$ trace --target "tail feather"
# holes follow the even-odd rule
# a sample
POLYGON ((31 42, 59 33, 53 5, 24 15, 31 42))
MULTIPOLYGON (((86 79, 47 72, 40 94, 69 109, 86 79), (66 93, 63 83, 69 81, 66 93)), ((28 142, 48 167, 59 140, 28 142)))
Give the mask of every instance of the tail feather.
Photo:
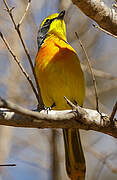
POLYGON ((86 168, 84 155, 81 143, 80 138, 79 130, 77 129, 63 129, 64 142, 65 150, 66 167, 67 172, 68 176, 72 179, 70 180, 84 180, 85 178, 85 176, 86 168))

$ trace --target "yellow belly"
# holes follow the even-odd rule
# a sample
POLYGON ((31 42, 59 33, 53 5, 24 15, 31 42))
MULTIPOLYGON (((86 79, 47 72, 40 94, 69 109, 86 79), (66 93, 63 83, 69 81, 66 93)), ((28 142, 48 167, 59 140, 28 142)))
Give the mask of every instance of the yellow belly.
POLYGON ((48 39, 40 49, 38 53, 36 58, 35 69, 36 74, 40 87, 43 100, 46 107, 50 107, 54 102, 56 105, 53 109, 61 110, 62 109, 70 109, 64 98, 65 95, 69 100, 73 102, 75 101, 80 105, 82 105, 84 100, 85 92, 85 85, 84 76, 80 66, 80 63, 75 51, 74 50, 71 46, 62 40, 58 39, 54 40, 48 39))

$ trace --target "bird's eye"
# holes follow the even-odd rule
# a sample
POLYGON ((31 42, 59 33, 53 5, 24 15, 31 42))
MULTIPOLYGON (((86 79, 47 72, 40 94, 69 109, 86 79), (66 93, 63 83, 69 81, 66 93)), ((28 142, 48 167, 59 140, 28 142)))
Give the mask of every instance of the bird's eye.
POLYGON ((48 19, 47 18, 46 23, 49 23, 50 21, 50 19, 48 19))

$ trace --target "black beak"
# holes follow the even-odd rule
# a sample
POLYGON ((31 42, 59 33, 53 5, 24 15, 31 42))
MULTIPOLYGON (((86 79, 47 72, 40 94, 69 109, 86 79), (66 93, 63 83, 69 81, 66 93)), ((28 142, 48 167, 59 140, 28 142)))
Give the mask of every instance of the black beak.
POLYGON ((58 19, 64 20, 63 19, 65 14, 65 10, 64 10, 60 12, 57 18, 58 19))

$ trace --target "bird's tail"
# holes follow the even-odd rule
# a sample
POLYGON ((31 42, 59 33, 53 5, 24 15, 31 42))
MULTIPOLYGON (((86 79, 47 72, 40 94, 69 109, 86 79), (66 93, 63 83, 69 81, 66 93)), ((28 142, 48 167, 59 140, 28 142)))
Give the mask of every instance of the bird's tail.
POLYGON ((78 129, 63 129, 64 142, 65 150, 66 167, 67 172, 68 176, 72 179, 70 180, 84 180, 85 178, 85 176, 86 168, 84 155, 81 143, 79 131, 78 129))

